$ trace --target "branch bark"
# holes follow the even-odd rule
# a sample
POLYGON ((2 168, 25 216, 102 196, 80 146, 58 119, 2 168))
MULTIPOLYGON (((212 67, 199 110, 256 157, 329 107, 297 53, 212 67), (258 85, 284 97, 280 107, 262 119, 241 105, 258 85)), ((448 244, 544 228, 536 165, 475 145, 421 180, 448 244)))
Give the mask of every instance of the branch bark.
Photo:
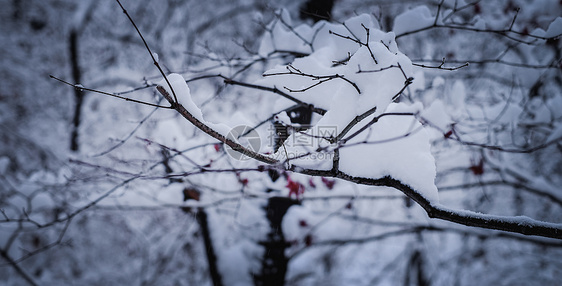
POLYGON ((400 191, 413 200, 424 209, 430 218, 436 218, 468 226, 507 231, 529 235, 534 235, 553 238, 562 239, 562 225, 558 224, 542 222, 525 217, 512 217, 483 214, 465 210, 456 210, 431 202, 411 187, 389 176, 378 179, 358 177, 354 177, 338 171, 334 177, 365 185, 392 187, 400 191))
POLYGON ((186 119, 195 126, 204 132, 216 139, 222 142, 230 147, 234 150, 243 154, 247 156, 267 164, 276 164, 280 162, 275 159, 258 153, 248 149, 241 145, 225 137, 225 136, 214 130, 196 118, 182 105, 176 102, 174 98, 161 86, 157 86, 157 89, 166 99, 178 113, 179 113, 186 119))

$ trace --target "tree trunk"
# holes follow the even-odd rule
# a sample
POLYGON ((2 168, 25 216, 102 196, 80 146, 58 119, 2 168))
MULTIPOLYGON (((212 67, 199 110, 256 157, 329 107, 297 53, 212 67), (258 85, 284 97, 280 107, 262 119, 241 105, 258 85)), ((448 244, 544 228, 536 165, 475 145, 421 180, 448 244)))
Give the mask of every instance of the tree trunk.
POLYGON ((293 205, 300 204, 298 201, 285 197, 271 197, 266 208, 266 215, 270 223, 271 230, 267 237, 267 241, 260 243, 265 247, 264 256, 262 262, 262 269, 260 274, 254 277, 254 284, 258 286, 264 285, 271 286, 281 286, 285 284, 285 277, 287 269, 288 260, 285 255, 285 250, 288 245, 284 238, 281 226, 283 218, 289 208, 293 205))
MULTIPOLYGON (((83 91, 79 89, 74 89, 75 101, 75 106, 71 136, 70 149, 73 151, 79 151, 79 144, 78 140, 79 134, 79 128, 81 117, 81 113, 84 95, 83 91)), ((77 84, 81 83, 81 73, 79 63, 79 46, 78 31, 74 29, 70 32, 69 39, 69 49, 71 62, 72 74, 73 82, 77 84)))
POLYGON ((196 218, 201 228, 208 262, 211 279, 214 286, 222 286, 222 278, 218 270, 216 257, 210 234, 208 223, 207 215, 204 209, 199 209, 196 214, 196 218))

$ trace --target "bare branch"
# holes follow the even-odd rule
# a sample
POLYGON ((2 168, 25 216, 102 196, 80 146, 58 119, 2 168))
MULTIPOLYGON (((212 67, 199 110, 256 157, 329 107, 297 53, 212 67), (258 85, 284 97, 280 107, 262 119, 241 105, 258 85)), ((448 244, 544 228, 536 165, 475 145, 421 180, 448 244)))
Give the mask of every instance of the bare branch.
POLYGON ((101 91, 84 87, 78 84, 72 84, 68 82, 56 77, 52 75, 49 77, 65 84, 73 87, 80 90, 88 91, 100 94, 106 95, 117 98, 132 102, 159 108, 172 109, 172 107, 170 106, 164 106, 147 102, 142 101, 129 98, 118 95, 118 94, 101 91))
POLYGON ((38 285, 29 274, 28 274, 9 256, 7 252, 2 249, 0 249, 0 256, 8 262, 16 271, 28 284, 33 285, 33 286, 38 285))
POLYGON ((142 41, 150 56, 153 62, 153 63, 157 68, 164 79, 171 90, 173 95, 173 102, 177 103, 178 102, 177 97, 170 83, 154 54, 149 47, 148 44, 134 21, 127 11, 124 7, 119 0, 116 0, 123 12, 127 17, 134 27, 142 41))
MULTIPOLYGON (((266 156, 255 152, 227 138, 223 135, 219 133, 202 122, 196 118, 179 103, 176 103, 172 105, 174 109, 195 126, 212 137, 220 141, 229 146, 234 150, 257 160, 266 163, 270 164, 274 164, 278 163, 278 160, 266 156)), ((168 101, 173 102, 171 97, 167 91, 161 86, 157 86, 157 89, 168 101)))
POLYGON ((356 83, 352 82, 343 75, 338 74, 328 75, 315 75, 303 72, 291 65, 287 65, 287 72, 279 72, 273 73, 263 74, 264 77, 272 76, 287 75, 296 75, 311 78, 314 80, 318 80, 319 82, 311 85, 311 86, 298 90, 293 90, 286 87, 284 88, 291 92, 302 92, 319 85, 319 84, 338 78, 343 80, 352 85, 357 92, 361 95, 361 91, 356 83))
MULTIPOLYGON (((323 172, 323 176, 330 176, 342 179, 359 184, 375 186, 385 186, 394 188, 400 191, 413 200, 425 210, 430 218, 436 218, 464 225, 519 233, 527 235, 534 235, 562 239, 562 225, 537 221, 526 217, 509 217, 484 214, 463 210, 462 211, 451 209, 441 205, 433 203, 428 200, 422 195, 407 185, 389 176, 377 179, 351 176, 339 171, 335 172, 323 172)), ((294 169, 296 171, 303 174, 315 174, 314 170, 310 171, 305 169, 294 169)))
POLYGON ((421 67, 424 68, 438 69, 443 70, 454 71, 469 66, 469 62, 468 61, 461 65, 456 67, 444 67, 445 62, 445 58, 443 58, 439 66, 427 66, 423 64, 415 63, 411 63, 415 66, 421 67))

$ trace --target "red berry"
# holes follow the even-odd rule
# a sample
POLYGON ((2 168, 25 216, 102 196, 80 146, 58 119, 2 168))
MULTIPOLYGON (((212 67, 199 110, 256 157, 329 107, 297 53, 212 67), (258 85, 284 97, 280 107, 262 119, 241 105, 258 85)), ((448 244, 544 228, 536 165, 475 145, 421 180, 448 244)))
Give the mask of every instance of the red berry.
POLYGON ((474 175, 479 176, 483 174, 484 172, 484 161, 482 157, 478 163, 479 164, 475 164, 475 162, 472 162, 472 166, 469 167, 469 168, 473 173, 474 175))
POLYGON ((247 178, 243 178, 245 179, 241 179, 240 182, 243 186, 247 186, 248 182, 249 182, 247 178))
POLYGON ((335 182, 335 180, 330 180, 324 177, 321 178, 322 181, 329 190, 333 189, 335 182))
POLYGON ((305 190, 304 184, 303 186, 301 183, 293 181, 290 177, 287 177, 287 183, 286 187, 289 188, 289 197, 291 197, 293 195, 296 197, 294 198, 298 200, 305 190))
POLYGON ((480 14, 481 12, 481 8, 479 4, 480 3, 476 3, 474 6, 474 13, 476 14, 480 14))
POLYGON ((313 188, 316 188, 316 184, 314 182, 313 178, 310 178, 309 181, 309 186, 313 188))

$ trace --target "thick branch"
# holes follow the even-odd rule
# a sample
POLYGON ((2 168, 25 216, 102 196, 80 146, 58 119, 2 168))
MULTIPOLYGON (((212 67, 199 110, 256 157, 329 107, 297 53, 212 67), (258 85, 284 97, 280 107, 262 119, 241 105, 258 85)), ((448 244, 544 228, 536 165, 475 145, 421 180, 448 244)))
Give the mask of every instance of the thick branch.
POLYGON ((430 218, 436 218, 468 226, 512 232, 516 233, 562 239, 562 224, 557 224, 538 221, 527 217, 512 217, 483 214, 465 210, 453 210, 439 204, 432 203, 420 193, 404 183, 389 176, 377 179, 352 176, 338 170, 323 171, 304 169, 293 167, 292 171, 307 175, 339 178, 351 182, 364 185, 390 187, 400 191, 413 200, 424 209, 430 218))
POLYGON ((382 186, 386 186, 398 189, 422 207, 427 213, 430 218, 437 218, 464 225, 519 233, 527 235, 534 235, 562 239, 562 225, 542 222, 523 217, 508 217, 483 214, 462 210, 463 211, 450 209, 438 204, 432 203, 411 187, 389 176, 378 179, 355 177, 346 174, 342 172, 338 172, 335 177, 349 181, 365 185, 382 186))

